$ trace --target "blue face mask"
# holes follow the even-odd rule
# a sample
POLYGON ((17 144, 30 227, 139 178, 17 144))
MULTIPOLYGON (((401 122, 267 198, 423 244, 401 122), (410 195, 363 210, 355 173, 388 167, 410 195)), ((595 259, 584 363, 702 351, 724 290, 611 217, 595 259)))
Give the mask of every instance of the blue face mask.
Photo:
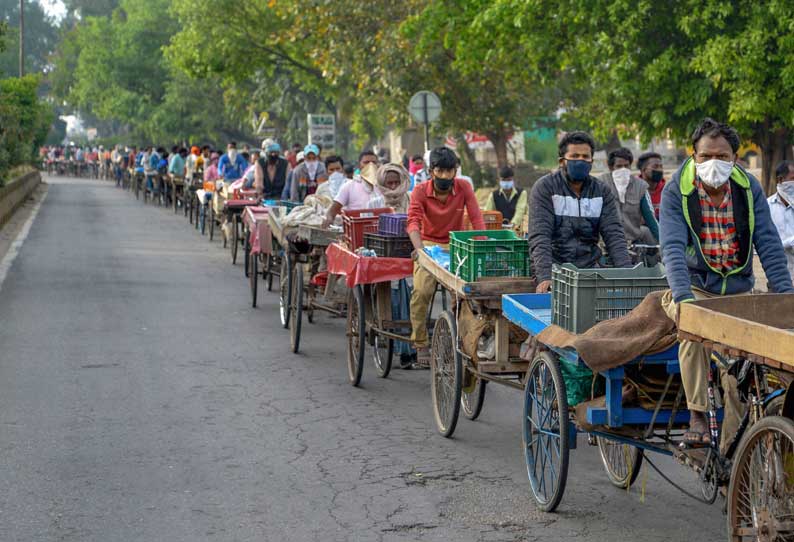
POLYGON ((513 189, 514 185, 514 181, 512 180, 500 180, 500 188, 504 190, 508 190, 513 189))
POLYGON ((581 160, 570 160, 566 159, 566 169, 568 176, 572 181, 579 182, 585 181, 588 177, 592 167, 592 162, 581 160))

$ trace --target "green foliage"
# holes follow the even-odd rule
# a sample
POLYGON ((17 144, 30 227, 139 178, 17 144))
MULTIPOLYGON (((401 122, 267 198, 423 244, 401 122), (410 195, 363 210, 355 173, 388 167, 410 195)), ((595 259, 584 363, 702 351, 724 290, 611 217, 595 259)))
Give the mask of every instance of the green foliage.
POLYGON ((10 168, 33 160, 37 150, 45 141, 53 116, 51 107, 37 97, 37 92, 40 82, 40 76, 30 75, 21 78, 12 78, 0 79, 0 180, 10 168))
MULTIPOLYGON (((48 63, 48 57, 56 47, 58 39, 58 29, 54 20, 45 13, 38 1, 25 1, 25 65, 26 73, 39 73, 44 71, 48 63)), ((19 63, 18 53, 19 43, 19 0, 0 0, 0 27, 4 26, 6 30, 0 29, 0 77, 18 75, 19 63)))

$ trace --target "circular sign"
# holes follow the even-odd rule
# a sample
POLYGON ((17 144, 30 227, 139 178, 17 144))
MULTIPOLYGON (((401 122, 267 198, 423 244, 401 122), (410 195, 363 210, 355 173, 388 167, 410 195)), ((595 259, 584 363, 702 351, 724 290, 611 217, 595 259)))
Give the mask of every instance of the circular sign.
POLYGON ((419 91, 410 100, 408 110, 415 121, 422 124, 428 124, 434 122, 439 118, 441 111, 441 100, 435 93, 428 91, 419 91))

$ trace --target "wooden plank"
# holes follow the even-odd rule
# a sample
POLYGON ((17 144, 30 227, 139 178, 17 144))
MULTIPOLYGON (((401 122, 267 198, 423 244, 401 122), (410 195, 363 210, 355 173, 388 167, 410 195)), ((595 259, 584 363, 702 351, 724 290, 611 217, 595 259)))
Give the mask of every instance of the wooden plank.
MULTIPOLYGON (((738 353, 753 354, 776 361, 775 365, 786 366, 789 371, 794 370, 794 333, 788 330, 717 311, 704 304, 694 303, 680 303, 678 326, 681 333, 697 337, 706 345, 716 343, 727 347, 738 353)), ((722 306, 732 310, 740 305, 742 300, 752 305, 758 310, 758 303, 750 300, 755 296, 736 296, 730 303, 722 306)), ((770 304, 770 310, 786 311, 791 310, 794 299, 794 295, 781 297, 788 297, 785 310, 779 300, 770 304)), ((739 312, 745 315, 755 315, 755 313, 745 308, 739 312)), ((779 296, 771 295, 763 297, 775 298, 779 296)), ((765 315, 764 320, 769 322, 769 317, 765 315)))
POLYGON ((384 322, 390 320, 392 316, 391 289, 391 282, 381 282, 370 286, 376 289, 376 302, 378 314, 377 317, 377 325, 382 328, 384 322))
POLYGON ((528 367, 529 362, 525 361, 512 360, 510 361, 501 362, 495 361, 481 361, 476 364, 477 372, 492 374, 509 373, 525 373, 528 367))
POLYGON ((495 329, 494 333, 495 343, 495 361, 499 363, 504 363, 508 361, 509 357, 509 331, 510 333, 509 323, 505 318, 497 317, 495 323, 495 329))

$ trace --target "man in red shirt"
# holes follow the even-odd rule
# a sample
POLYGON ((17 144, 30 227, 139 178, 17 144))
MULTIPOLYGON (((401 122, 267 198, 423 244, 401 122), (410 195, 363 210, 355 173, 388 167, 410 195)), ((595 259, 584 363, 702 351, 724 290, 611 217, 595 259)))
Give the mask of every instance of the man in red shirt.
MULTIPOLYGON (((429 163, 430 180, 417 185, 412 193, 408 213, 406 229, 414 248, 414 257, 427 245, 440 245, 447 249, 449 241, 449 232, 463 230, 463 210, 467 211, 474 230, 485 230, 485 225, 472 186, 464 180, 456 178, 458 159, 453 151, 445 147, 438 147, 431 152, 429 163)), ((414 263, 413 282, 413 291, 410 304, 410 317, 412 325, 412 338, 417 350, 417 365, 425 367, 429 366, 430 355, 426 321, 428 313, 428 308, 436 288, 436 280, 430 273, 418 265, 414 263)))

